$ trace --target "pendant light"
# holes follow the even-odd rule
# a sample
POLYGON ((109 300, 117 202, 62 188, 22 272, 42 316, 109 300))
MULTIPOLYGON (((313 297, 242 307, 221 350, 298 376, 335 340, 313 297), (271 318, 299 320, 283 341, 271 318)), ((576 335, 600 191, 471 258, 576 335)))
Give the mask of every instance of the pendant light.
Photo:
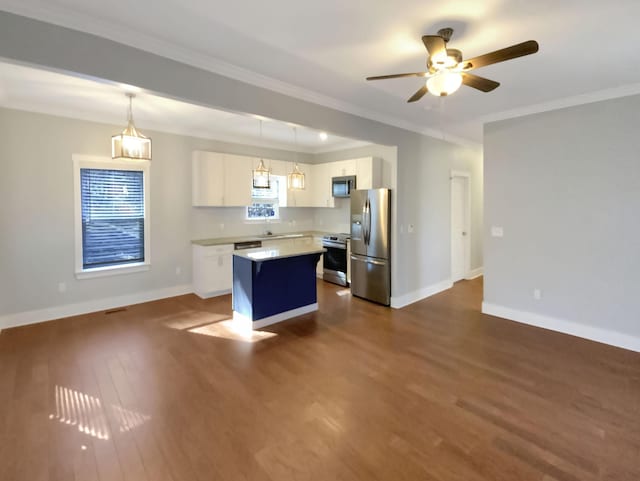
MULTIPOLYGON (((253 183, 253 188, 264 189, 268 189, 271 187, 270 176, 270 170, 266 168, 266 167, 262 158, 260 158, 258 166, 252 173, 253 183)), ((262 120, 259 120, 260 124, 260 138, 262 141, 262 120)))
POLYGON ((132 108, 132 101, 135 96, 132 92, 124 94, 129 98, 128 120, 128 124, 122 133, 112 136, 112 159, 151 160, 151 139, 146 137, 136 129, 133 121, 132 108))
POLYGON ((295 154, 294 170, 287 175, 287 183, 288 189, 293 190, 305 190, 305 174, 299 170, 297 162, 297 131, 296 127, 293 127, 294 134, 295 154))

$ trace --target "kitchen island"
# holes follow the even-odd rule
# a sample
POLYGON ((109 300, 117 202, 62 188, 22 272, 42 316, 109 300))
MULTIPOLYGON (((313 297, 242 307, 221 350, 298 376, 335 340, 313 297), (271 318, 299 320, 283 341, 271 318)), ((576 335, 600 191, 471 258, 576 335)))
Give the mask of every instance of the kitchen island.
POLYGON ((313 311, 318 310, 316 286, 316 265, 325 249, 314 245, 286 245, 233 251, 233 287, 232 292, 234 320, 245 322, 254 329, 259 328, 313 311))

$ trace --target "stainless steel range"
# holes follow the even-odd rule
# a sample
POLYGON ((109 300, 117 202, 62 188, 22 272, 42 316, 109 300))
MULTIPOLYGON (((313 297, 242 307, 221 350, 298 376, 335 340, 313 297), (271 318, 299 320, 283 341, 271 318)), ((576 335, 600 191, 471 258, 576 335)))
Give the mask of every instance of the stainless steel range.
POLYGON ((347 241, 350 237, 350 234, 331 234, 323 236, 322 245, 326 250, 323 256, 323 280, 344 286, 348 286, 347 275, 347 241))

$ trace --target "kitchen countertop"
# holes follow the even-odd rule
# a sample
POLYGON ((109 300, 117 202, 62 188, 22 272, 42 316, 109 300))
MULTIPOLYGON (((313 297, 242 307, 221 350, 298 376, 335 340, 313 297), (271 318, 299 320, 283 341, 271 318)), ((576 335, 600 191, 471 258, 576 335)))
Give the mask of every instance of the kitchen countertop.
POLYGON ((243 236, 227 237, 204 239, 196 240, 192 240, 192 245, 209 246, 232 244, 240 242, 257 241, 265 241, 275 239, 285 239, 305 237, 323 236, 324 235, 334 233, 319 231, 305 231, 301 232, 279 233, 271 235, 263 235, 243 236))
POLYGON ((284 245, 282 246, 275 246, 255 248, 249 249, 235 250, 233 255, 245 258, 255 262, 267 261, 310 254, 320 254, 326 251, 324 248, 311 245, 304 245, 300 246, 296 245, 284 245))

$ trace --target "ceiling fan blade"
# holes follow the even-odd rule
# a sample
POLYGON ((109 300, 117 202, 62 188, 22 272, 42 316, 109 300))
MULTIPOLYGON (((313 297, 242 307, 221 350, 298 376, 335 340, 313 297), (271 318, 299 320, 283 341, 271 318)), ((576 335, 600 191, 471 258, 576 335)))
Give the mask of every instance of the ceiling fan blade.
POLYGON ((462 83, 467 86, 474 88, 483 92, 489 92, 497 88, 501 83, 492 80, 475 75, 463 72, 462 74, 462 83))
POLYGON ((441 36, 437 35, 425 35, 421 38, 430 56, 437 56, 442 55, 446 56, 446 42, 441 36))
POLYGON ((387 79, 407 77, 425 77, 429 74, 426 72, 416 72, 414 73, 409 73, 395 74, 378 76, 368 77, 367 76, 366 80, 376 80, 387 79))
POLYGON ((462 69, 466 71, 505 61, 535 53, 538 51, 539 47, 538 43, 534 40, 531 40, 502 49, 466 60, 462 64, 462 69))
POLYGON ((414 102, 420 100, 428 91, 427 87, 428 86, 424 85, 409 98, 407 102, 414 102))

